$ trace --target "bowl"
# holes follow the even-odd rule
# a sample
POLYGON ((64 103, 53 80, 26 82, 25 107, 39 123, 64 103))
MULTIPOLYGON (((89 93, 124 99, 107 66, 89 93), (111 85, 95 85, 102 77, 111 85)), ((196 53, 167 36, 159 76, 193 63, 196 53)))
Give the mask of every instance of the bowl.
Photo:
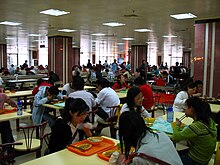
POLYGON ((153 122, 157 119, 155 118, 145 118, 145 121, 148 123, 155 123, 153 122))
POLYGON ((91 137, 87 138, 88 142, 93 145, 99 145, 103 140, 103 138, 101 137, 91 137))

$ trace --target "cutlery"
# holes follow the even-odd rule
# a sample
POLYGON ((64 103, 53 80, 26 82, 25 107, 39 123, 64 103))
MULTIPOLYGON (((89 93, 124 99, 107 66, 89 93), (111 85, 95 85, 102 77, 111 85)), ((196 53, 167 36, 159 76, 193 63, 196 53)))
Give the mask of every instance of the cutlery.
POLYGON ((179 121, 181 121, 187 116, 185 114, 179 118, 179 121))
POLYGON ((70 147, 75 148, 81 151, 87 151, 85 149, 72 145, 67 146, 70 147))

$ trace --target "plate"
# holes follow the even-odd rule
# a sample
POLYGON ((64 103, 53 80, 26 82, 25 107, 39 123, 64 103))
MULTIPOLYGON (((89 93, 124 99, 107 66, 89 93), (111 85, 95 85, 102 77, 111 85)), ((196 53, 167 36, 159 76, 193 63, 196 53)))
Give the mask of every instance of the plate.
POLYGON ((83 143, 85 144, 80 144, 76 146, 76 147, 85 151, 91 148, 92 146, 92 145, 88 143, 83 143))
POLYGON ((116 151, 118 150, 112 149, 107 151, 106 151, 102 153, 103 155, 110 158, 112 154, 116 151))

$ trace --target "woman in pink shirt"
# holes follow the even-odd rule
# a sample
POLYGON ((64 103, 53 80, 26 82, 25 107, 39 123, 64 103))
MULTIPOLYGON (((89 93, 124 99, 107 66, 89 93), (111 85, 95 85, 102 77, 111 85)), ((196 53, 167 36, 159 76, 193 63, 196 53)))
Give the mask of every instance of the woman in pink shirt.
MULTIPOLYGON (((14 137, 13 139, 12 131, 10 126, 10 122, 8 121, 2 121, 4 122, 0 122, 0 130, 2 142, 2 144, 6 143, 10 143, 14 142, 14 137)), ((4 104, 5 102, 14 107, 16 107, 17 106, 15 102, 9 98, 6 94, 2 93, 0 93, 0 108, 1 110, 4 109, 4 104)))

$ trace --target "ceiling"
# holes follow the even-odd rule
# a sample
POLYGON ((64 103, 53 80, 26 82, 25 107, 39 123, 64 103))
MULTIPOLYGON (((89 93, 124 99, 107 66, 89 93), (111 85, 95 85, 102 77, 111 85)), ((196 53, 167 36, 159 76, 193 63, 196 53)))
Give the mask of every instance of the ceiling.
POLYGON ((195 19, 181 20, 177 20, 170 17, 170 14, 189 13, 189 12, 197 16, 197 20, 203 19, 216 18, 220 18, 220 12, 219 8, 220 4, 220 0, 45 0, 1 0, 0 11, 0 22, 5 21, 10 21, 22 23, 20 26, 14 26, 0 25, 0 43, 3 44, 7 43, 10 47, 18 44, 27 47, 27 49, 37 48, 39 39, 42 41, 45 37, 58 35, 71 36, 75 45, 79 47, 83 38, 87 38, 91 42, 95 40, 110 40, 117 43, 125 42, 120 38, 127 37, 132 37, 136 40, 129 41, 129 45, 134 44, 146 44, 147 41, 156 42, 152 46, 159 51, 164 51, 164 44, 167 43, 177 48, 182 47, 189 49, 193 46, 194 30, 194 26, 195 19), (59 16, 58 17, 41 14, 38 12, 52 8, 70 12, 70 14, 59 16), (125 26, 117 27, 108 27, 101 24, 114 21, 126 24, 125 26), (152 30, 152 32, 140 33, 133 30, 138 28, 147 28, 152 30), (74 29, 78 31, 70 33, 58 32, 58 29, 62 29, 65 28, 74 29), (165 35, 176 35, 176 38, 168 39, 161 37, 165 35), (107 35, 100 37, 90 35, 94 33, 103 33, 107 35), (34 33, 43 35, 40 37, 32 37, 28 35, 34 33), (13 38, 11 39, 4 39, 6 38, 13 38))

